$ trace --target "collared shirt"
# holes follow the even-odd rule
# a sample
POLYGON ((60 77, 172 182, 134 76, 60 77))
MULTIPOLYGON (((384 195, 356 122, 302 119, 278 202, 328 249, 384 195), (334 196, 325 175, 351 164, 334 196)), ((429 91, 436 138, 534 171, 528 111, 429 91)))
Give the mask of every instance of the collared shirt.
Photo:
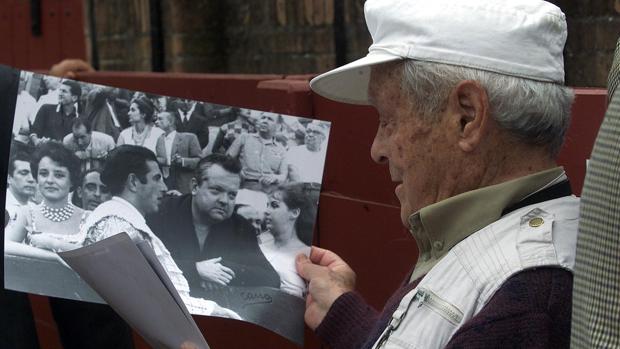
MULTIPOLYGON (((82 151, 86 154, 86 158, 81 159, 82 171, 93 169, 101 169, 108 153, 116 146, 114 139, 110 136, 104 133, 96 131, 92 131, 90 144, 82 151)), ((63 138, 63 145, 68 149, 74 152, 81 151, 74 139, 73 132, 63 138)))
POLYGON ((273 138, 266 140, 262 138, 259 134, 241 134, 233 143, 228 150, 227 154, 233 157, 238 157, 242 165, 242 169, 241 174, 244 179, 258 180, 261 176, 269 174, 283 174, 287 172, 288 165, 286 159, 286 149, 273 138))
POLYGON ((30 132, 35 134, 40 138, 44 137, 59 141, 63 140, 65 136, 72 132, 72 125, 74 120, 79 116, 76 109, 68 115, 63 112, 60 104, 54 105, 46 104, 48 105, 43 105, 37 114, 36 119, 30 132))
POLYGON ((301 145, 293 147, 288 150, 286 158, 289 164, 293 165, 298 172, 300 182, 310 182, 321 183, 322 181, 324 166, 326 155, 326 148, 321 144, 321 150, 315 152, 308 150, 306 145, 301 145))
POLYGON ((502 183, 466 192, 425 207, 409 217, 410 232, 414 237, 420 250, 420 256, 410 279, 414 281, 426 273, 455 245, 470 235, 500 218, 505 208, 510 206, 543 189, 566 180, 566 176, 562 167, 551 169, 502 183))
POLYGON ((165 147, 167 163, 169 165, 171 164, 172 158, 171 160, 172 154, 172 146, 174 142, 177 132, 173 130, 173 131, 166 135, 164 139, 165 143, 165 147))
POLYGON ((10 188, 7 188, 6 195, 5 208, 9 215, 9 224, 15 221, 17 217, 18 212, 20 211, 21 207, 28 205, 26 204, 21 204, 15 197, 12 192, 10 188))

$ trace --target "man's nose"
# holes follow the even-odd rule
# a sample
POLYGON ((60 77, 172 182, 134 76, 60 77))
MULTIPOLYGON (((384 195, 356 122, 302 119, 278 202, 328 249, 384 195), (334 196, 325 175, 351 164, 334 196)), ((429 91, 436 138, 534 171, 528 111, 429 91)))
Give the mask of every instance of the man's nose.
POLYGON ((387 148, 385 142, 378 131, 375 137, 371 146, 371 158, 377 163, 382 164, 386 164, 388 160, 387 153, 387 148))

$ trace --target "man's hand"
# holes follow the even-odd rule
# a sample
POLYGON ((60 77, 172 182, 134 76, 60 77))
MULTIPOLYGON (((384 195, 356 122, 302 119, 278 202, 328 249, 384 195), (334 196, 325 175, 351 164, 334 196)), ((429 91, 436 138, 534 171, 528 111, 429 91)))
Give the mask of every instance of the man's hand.
POLYGON ((277 183, 277 177, 274 175, 262 175, 259 180, 261 184, 265 185, 269 185, 277 183))
POLYGON ((80 160, 83 160, 88 159, 88 155, 86 151, 76 151, 75 154, 80 160))
POLYGON ((202 261, 196 263, 196 268, 199 275, 202 279, 206 281, 210 281, 220 285, 225 286, 229 284, 231 280, 236 276, 233 270, 219 263, 223 259, 219 257, 211 259, 202 261))
POLYGON ((56 64, 55 64, 50 68, 49 75, 65 78, 75 79, 76 73, 83 72, 93 72, 95 71, 92 66, 88 63, 80 59, 66 59, 56 64))
POLYGON ((355 273, 341 258, 331 251, 313 246, 309 258, 302 254, 299 254, 296 259, 296 267, 298 272, 303 278, 309 282, 309 293, 306 300, 305 322, 314 331, 323 320, 331 306, 339 296, 347 292, 354 290, 356 277, 355 273))

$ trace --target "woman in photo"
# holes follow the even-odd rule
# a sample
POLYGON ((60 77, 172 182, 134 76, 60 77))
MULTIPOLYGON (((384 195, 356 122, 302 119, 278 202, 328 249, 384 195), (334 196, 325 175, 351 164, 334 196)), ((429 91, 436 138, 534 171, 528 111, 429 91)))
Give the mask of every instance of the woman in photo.
POLYGON ((309 254, 317 208, 319 192, 308 183, 289 183, 280 186, 269 196, 265 218, 273 236, 273 240, 260 245, 265 256, 279 274, 281 282, 280 290, 302 298, 306 290, 305 281, 296 273, 295 258, 299 253, 309 254))
POLYGON ((150 150, 155 154, 157 141, 160 135, 164 134, 164 131, 154 125, 154 114, 155 110, 151 101, 147 97, 139 96, 131 101, 128 115, 131 126, 122 131, 119 136, 117 141, 117 145, 125 144, 142 146, 150 150))
POLYGON ((37 181, 38 189, 43 199, 41 203, 24 206, 18 214, 16 220, 6 230, 6 252, 41 258, 57 259, 55 252, 73 249, 80 246, 83 238, 79 233, 80 227, 86 217, 88 212, 72 204, 69 198, 69 194, 79 180, 80 160, 60 143, 50 141, 41 145, 36 151, 31 165, 37 181))

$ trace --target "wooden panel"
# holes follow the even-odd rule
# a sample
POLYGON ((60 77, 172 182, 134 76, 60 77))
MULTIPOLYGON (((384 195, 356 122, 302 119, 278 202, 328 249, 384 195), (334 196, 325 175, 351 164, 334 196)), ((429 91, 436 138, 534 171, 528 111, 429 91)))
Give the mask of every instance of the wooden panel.
POLYGON ((13 52, 12 50, 13 61, 12 65, 23 69, 32 67, 31 63, 29 43, 31 35, 30 0, 14 0, 13 9, 12 13, 13 17, 12 31, 13 37, 13 52))
POLYGON ((582 187, 584 182, 586 161, 590 156, 598 130, 602 122, 607 106, 607 91, 603 89, 589 89, 579 88, 575 90, 576 94, 576 98, 572 110, 572 117, 570 126, 562 149, 558 158, 558 163, 564 166, 571 183, 573 191, 576 195, 580 195, 582 187))
POLYGON ((0 64, 9 65, 13 65, 13 56, 12 54, 14 49, 13 42, 13 30, 12 19, 13 15, 12 11, 13 7, 13 0, 9 1, 5 0, 5 1, 0 2, 0 40, 3 44, 2 50, 0 50, 0 64))
POLYGON ((86 55, 86 42, 83 25, 84 21, 83 1, 79 0, 63 0, 59 9, 60 39, 60 43, 59 47, 61 56, 59 60, 63 58, 80 58, 85 59, 86 55))
POLYGON ((54 63, 60 61, 63 57, 61 53, 61 16, 62 0, 41 0, 42 4, 42 12, 41 16, 42 22, 42 46, 43 50, 36 53, 33 52, 33 58, 37 56, 37 60, 33 61, 33 66, 40 68, 49 68, 54 63))

